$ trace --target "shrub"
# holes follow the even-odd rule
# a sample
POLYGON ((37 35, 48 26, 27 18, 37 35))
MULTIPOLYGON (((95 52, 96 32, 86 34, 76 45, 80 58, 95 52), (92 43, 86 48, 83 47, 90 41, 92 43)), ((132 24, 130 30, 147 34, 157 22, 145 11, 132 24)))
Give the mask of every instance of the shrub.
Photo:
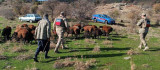
POLYGON ((4 60, 8 58, 7 57, 2 55, 0 55, 0 60, 4 60))
POLYGON ((59 5, 55 6, 55 10, 56 9, 54 12, 55 16, 57 16, 61 13, 60 12, 64 11, 62 12, 66 13, 64 14, 68 16, 70 14, 70 10, 69 6, 70 8, 69 4, 65 3, 59 3, 59 5))
POLYGON ((44 8, 38 8, 37 10, 37 14, 41 15, 42 17, 45 12, 43 9, 44 8))
POLYGON ((134 28, 136 28, 136 24, 140 18, 140 11, 136 9, 131 10, 127 15, 128 20, 129 18, 130 23, 131 23, 129 27, 129 31, 132 33, 136 33, 136 29, 134 28))
POLYGON ((42 4, 42 11, 43 9, 44 13, 47 13, 51 15, 51 19, 53 22, 54 18, 53 20, 54 15, 55 7, 56 6, 60 3, 58 1, 54 1, 48 0, 50 1, 47 1, 42 4))
POLYGON ((15 18, 15 13, 12 11, 14 10, 6 9, 5 8, 3 16, 7 19, 10 20, 14 20, 15 18))
POLYGON ((30 12, 29 11, 28 9, 30 8, 26 5, 23 5, 21 9, 20 10, 20 14, 22 15, 24 15, 30 12))
POLYGON ((16 52, 20 53, 21 52, 26 52, 27 50, 23 48, 21 47, 23 46, 17 46, 19 47, 15 46, 14 46, 11 51, 15 53, 16 52))
POLYGON ((98 45, 94 47, 93 52, 100 52, 100 45, 99 47, 98 45))
POLYGON ((96 41, 92 39, 85 39, 85 42, 91 44, 96 44, 96 41))
POLYGON ((115 10, 111 12, 109 12, 109 14, 112 18, 117 19, 119 16, 120 18, 121 13, 120 15, 120 11, 116 10, 115 10))
POLYGON ((15 13, 15 14, 20 15, 21 15, 21 9, 23 6, 23 4, 21 0, 16 0, 15 2, 14 0, 13 9, 15 13))
POLYGON ((90 2, 87 0, 82 0, 84 1, 79 0, 71 4, 71 11, 70 11, 72 18, 77 19, 80 21, 86 20, 84 19, 87 18, 91 16, 94 12, 94 8, 95 8, 94 2, 90 2))
POLYGON ((37 13, 38 7, 38 5, 33 5, 30 9, 30 13, 37 13))
POLYGON ((153 9, 155 13, 159 13, 160 11, 160 3, 155 4, 153 5, 153 9))

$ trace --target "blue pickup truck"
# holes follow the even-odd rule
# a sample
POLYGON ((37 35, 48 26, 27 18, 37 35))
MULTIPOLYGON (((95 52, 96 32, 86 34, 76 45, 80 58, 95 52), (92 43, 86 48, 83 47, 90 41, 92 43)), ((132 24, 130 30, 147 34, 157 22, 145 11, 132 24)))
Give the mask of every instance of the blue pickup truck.
POLYGON ((104 14, 96 14, 92 16, 92 20, 94 20, 94 22, 101 22, 107 24, 115 24, 115 20, 104 14))

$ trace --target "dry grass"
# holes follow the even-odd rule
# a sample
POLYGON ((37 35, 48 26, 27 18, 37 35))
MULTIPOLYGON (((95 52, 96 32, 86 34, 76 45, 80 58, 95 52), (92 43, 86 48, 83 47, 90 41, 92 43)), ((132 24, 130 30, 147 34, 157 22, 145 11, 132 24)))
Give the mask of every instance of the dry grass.
POLYGON ((64 68, 63 67, 63 63, 62 62, 58 62, 58 61, 54 63, 53 67, 56 69, 64 68))
POLYGON ((24 52, 28 51, 20 46, 15 46, 10 50, 15 53, 16 52, 21 53, 19 52, 24 52))
POLYGON ((130 63, 131 67, 131 70, 136 70, 136 66, 131 59, 130 63))
POLYGON ((151 67, 147 64, 143 64, 142 66, 146 68, 151 67))
POLYGON ((75 58, 72 62, 72 58, 68 58, 64 59, 64 61, 60 61, 60 60, 55 62, 53 66, 54 68, 59 69, 65 67, 70 67, 74 66, 75 68, 75 70, 87 70, 91 67, 95 65, 94 63, 98 62, 95 60, 97 59, 92 59, 85 62, 79 61, 76 59, 75 58))
POLYGON ((102 42, 102 44, 107 45, 113 44, 113 42, 108 40, 106 40, 102 42))
POLYGON ((79 61, 76 62, 74 66, 75 68, 75 70, 87 70, 96 65, 93 64, 96 63, 96 59, 92 59, 90 60, 85 62, 79 61))
POLYGON ((35 66, 35 62, 33 63, 32 64, 33 67, 29 67, 27 64, 27 68, 23 69, 26 70, 40 70, 35 66))
POLYGON ((95 44, 97 42, 95 40, 91 39, 85 39, 85 42, 91 44, 95 44))
MULTIPOLYGON (((120 26, 120 25, 112 25, 112 27, 116 33, 121 35, 133 35, 133 34, 137 34, 137 32, 136 32, 138 30, 137 27, 131 28, 131 25, 128 24, 126 24, 124 26, 120 26)), ((123 24, 122 24, 123 25, 123 24)))
POLYGON ((70 67, 74 65, 75 63, 75 61, 71 61, 71 58, 68 58, 64 59, 64 61, 56 61, 53 66, 54 68, 59 69, 65 67, 70 67))
POLYGON ((92 51, 95 52, 100 52, 100 46, 96 45, 92 51))
POLYGON ((14 38, 13 37, 12 42, 16 42, 16 39, 14 38))
POLYGON ((110 62, 105 64, 106 66, 110 66, 114 64, 110 62))
POLYGON ((20 60, 26 60, 31 59, 33 54, 34 54, 33 51, 29 51, 28 53, 21 54, 16 57, 15 58, 15 59, 20 60))
POLYGON ((56 46, 56 44, 52 42, 50 42, 50 49, 54 49, 56 46))
POLYGON ((16 67, 10 66, 11 65, 7 66, 6 65, 5 70, 15 70, 16 67))
POLYGON ((108 40, 106 40, 101 43, 109 48, 113 48, 113 42, 108 40))
POLYGON ((8 58, 7 57, 2 55, 0 55, 0 60, 4 60, 8 58))
POLYGON ((82 45, 79 43, 73 43, 76 45, 82 45))
POLYGON ((127 55, 137 55, 141 53, 137 50, 130 49, 127 53, 127 55))
POLYGON ((2 47, 0 49, 0 55, 2 55, 6 50, 2 47))
POLYGON ((7 41, 5 44, 6 47, 9 47, 11 45, 11 41, 7 41))
POLYGON ((75 70, 85 70, 89 69, 89 65, 87 65, 83 62, 79 61, 77 61, 74 66, 75 68, 75 70))
POLYGON ((18 56, 14 59, 21 60, 27 60, 32 58, 32 56, 28 54, 22 54, 18 56))

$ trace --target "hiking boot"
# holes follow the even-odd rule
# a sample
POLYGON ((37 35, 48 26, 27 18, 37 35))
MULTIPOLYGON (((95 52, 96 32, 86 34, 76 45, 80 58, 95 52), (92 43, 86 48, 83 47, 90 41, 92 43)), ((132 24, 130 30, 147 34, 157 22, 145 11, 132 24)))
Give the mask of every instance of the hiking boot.
POLYGON ((33 58, 35 62, 40 62, 36 59, 38 58, 33 58))
POLYGON ((146 48, 142 51, 145 51, 149 49, 149 47, 144 47, 146 48))

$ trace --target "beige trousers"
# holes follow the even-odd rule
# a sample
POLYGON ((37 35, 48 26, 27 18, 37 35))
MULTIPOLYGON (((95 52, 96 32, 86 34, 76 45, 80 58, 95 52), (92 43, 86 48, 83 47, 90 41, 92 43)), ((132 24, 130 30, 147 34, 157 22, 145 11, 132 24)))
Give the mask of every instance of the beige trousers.
POLYGON ((148 47, 147 44, 145 40, 146 36, 148 33, 149 28, 145 28, 144 30, 145 31, 139 34, 140 38, 140 42, 139 46, 142 46, 143 44, 144 47, 148 47))
POLYGON ((58 51, 59 46, 62 45, 62 48, 65 48, 64 44, 64 40, 63 39, 64 33, 63 29, 56 29, 57 35, 58 35, 58 39, 55 50, 53 51, 58 51))

